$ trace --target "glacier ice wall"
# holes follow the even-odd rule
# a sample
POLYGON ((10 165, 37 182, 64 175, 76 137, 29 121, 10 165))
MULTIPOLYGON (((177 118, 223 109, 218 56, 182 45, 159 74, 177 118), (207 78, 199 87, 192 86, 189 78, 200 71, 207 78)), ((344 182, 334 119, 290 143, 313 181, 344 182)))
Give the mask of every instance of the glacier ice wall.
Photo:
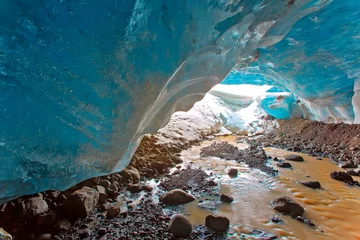
MULTIPOLYGON (((351 70, 357 66, 358 34, 351 28, 356 25, 357 1, 303 0, 185 0, 181 1, 153 0, 108 1, 100 0, 31 0, 2 0, 0 4, 0 107, 0 199, 7 199, 48 189, 65 189, 78 182, 91 177, 122 170, 129 162, 144 133, 154 132, 166 123, 174 111, 188 108, 215 84, 223 80, 236 64, 236 69, 256 68, 269 79, 290 90, 313 110, 308 114, 325 116, 329 111, 322 108, 323 101, 310 98, 323 91, 322 100, 337 95, 336 100, 326 101, 338 103, 331 110, 350 119, 358 115, 349 111, 352 94, 356 72, 351 70)), ((354 106, 359 107, 354 95, 354 106)))
POLYGON ((360 2, 349 0, 347 1, 329 1, 326 6, 312 13, 298 21, 290 30, 282 40, 266 48, 260 48, 256 55, 257 61, 246 68, 241 65, 237 66, 223 82, 227 84, 238 84, 242 83, 255 84, 271 84, 294 95, 292 104, 279 101, 273 98, 262 103, 265 109, 274 104, 287 104, 295 107, 279 112, 276 117, 291 117, 294 111, 298 115, 301 110, 302 117, 317 121, 332 122, 360 123, 359 71, 360 37, 360 21, 358 8, 360 2))

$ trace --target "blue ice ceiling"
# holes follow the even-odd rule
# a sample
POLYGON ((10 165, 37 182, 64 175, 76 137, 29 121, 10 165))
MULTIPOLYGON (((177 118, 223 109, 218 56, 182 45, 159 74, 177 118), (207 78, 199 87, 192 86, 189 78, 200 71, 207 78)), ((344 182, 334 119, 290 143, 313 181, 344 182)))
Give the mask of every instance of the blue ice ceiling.
POLYGON ((236 0, 232 1, 218 0, 138 0, 134 1, 68 0, 2 0, 0 4, 0 108, 0 196, 3 200, 48 189, 65 189, 88 178, 122 170, 127 165, 143 134, 155 131, 164 125, 174 111, 181 110, 183 105, 205 93, 214 85, 222 81, 233 68, 231 75, 247 75, 246 79, 238 76, 235 81, 260 84, 259 75, 263 81, 292 93, 295 99, 299 100, 305 117, 326 121, 359 122, 359 83, 358 79, 360 35, 358 1, 302 0, 236 0))

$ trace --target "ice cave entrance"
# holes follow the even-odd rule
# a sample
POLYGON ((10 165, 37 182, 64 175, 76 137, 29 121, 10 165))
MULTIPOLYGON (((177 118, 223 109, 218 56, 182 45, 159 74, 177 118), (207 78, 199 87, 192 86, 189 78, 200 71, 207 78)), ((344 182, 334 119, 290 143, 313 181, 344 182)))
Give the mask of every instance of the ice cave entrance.
POLYGON ((225 78, 224 82, 215 86, 207 93, 203 99, 195 104, 192 109, 187 112, 177 112, 173 114, 168 126, 159 131, 168 134, 173 124, 188 125, 178 127, 181 136, 185 135, 188 139, 200 132, 210 132, 222 134, 240 134, 252 136, 263 133, 265 131, 269 131, 276 127, 276 121, 265 121, 271 119, 285 119, 295 115, 296 103, 291 93, 282 91, 272 86, 264 84, 260 85, 231 83, 227 83, 225 78))

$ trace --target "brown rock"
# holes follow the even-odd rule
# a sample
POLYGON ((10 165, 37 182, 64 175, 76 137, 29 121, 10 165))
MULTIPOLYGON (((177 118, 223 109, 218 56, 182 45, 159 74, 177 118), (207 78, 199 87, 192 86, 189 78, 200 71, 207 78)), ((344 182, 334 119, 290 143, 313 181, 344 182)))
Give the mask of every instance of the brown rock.
POLYGON ((121 211, 119 207, 111 207, 107 212, 107 218, 111 218, 109 219, 117 217, 120 213, 121 211))
POLYGON ((228 175, 231 177, 237 177, 238 174, 238 170, 233 168, 232 168, 228 170, 228 175))
POLYGON ((170 191, 161 196, 160 201, 168 205, 179 205, 188 203, 196 199, 195 198, 193 195, 189 194, 184 191, 180 189, 174 189, 170 191))
POLYGON ((179 164, 183 163, 183 161, 180 157, 173 155, 172 154, 171 159, 175 164, 179 164))
POLYGON ((344 172, 340 172, 334 171, 332 173, 331 171, 330 177, 333 179, 347 183, 352 183, 354 182, 352 176, 344 172))
POLYGON ((282 213, 289 214, 293 216, 302 216, 302 215, 304 212, 304 208, 300 205, 290 198, 286 196, 283 197, 279 198, 278 198, 272 201, 272 207, 276 210, 282 213))
POLYGON ((223 194, 221 194, 220 199, 220 200, 224 202, 229 203, 233 202, 234 198, 233 200, 233 197, 223 194))
POLYGON ((52 235, 48 233, 46 234, 42 234, 36 239, 41 240, 51 240, 52 236, 52 235))
POLYGON ((286 156, 285 160, 292 161, 302 162, 304 161, 303 157, 302 157, 298 155, 292 154, 287 156, 286 156))
POLYGON ((49 208, 47 203, 41 198, 43 197, 32 197, 34 198, 30 198, 22 202, 22 210, 23 216, 27 219, 29 219, 37 215, 43 214, 43 213, 47 212, 49 208))
POLYGON ((276 166, 283 168, 292 168, 292 165, 290 163, 286 162, 280 162, 276 164, 278 165, 276 166))
POLYGON ((140 180, 140 175, 139 171, 135 168, 129 165, 126 169, 123 170, 122 174, 131 179, 134 183, 138 183, 140 180))
POLYGON ((205 220, 205 226, 217 232, 225 232, 229 228, 230 222, 228 218, 220 216, 212 215, 208 215, 205 220))
POLYGON ((54 228, 58 231, 66 231, 70 229, 71 227, 71 223, 66 219, 59 219, 59 221, 58 219, 54 225, 54 228))
POLYGON ((95 187, 96 189, 99 193, 99 202, 104 202, 106 200, 107 196, 106 190, 104 186, 98 185, 95 187))
POLYGON ((300 182, 301 184, 310 188, 317 189, 321 189, 321 184, 317 181, 303 181, 305 182, 300 182))
POLYGON ((76 217, 84 218, 88 216, 93 210, 96 206, 98 202, 99 198, 99 193, 95 190, 91 188, 88 187, 84 187, 72 193, 67 200, 65 205, 69 215, 76 217))
POLYGON ((176 214, 171 218, 170 223, 168 229, 175 237, 186 237, 191 234, 192 230, 192 225, 187 217, 184 216, 180 214, 176 214))

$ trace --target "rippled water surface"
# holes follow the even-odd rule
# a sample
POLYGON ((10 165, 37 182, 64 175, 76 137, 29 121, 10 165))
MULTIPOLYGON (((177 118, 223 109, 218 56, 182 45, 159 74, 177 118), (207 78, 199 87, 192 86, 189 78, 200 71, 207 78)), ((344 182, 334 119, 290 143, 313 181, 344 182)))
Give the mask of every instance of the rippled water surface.
MULTIPOLYGON (((227 216, 232 224, 229 235, 229 239, 238 239, 241 233, 249 233, 253 228, 273 233, 281 239, 360 239, 360 231, 359 227, 360 217, 360 188, 350 188, 343 183, 330 178, 330 171, 344 171, 327 159, 318 160, 305 154, 301 154, 304 158, 305 162, 291 162, 293 169, 281 169, 273 166, 280 171, 277 177, 271 177, 257 170, 252 170, 243 164, 232 161, 226 161, 216 158, 201 158, 199 154, 202 147, 210 145, 212 141, 205 141, 201 146, 197 146, 182 153, 182 157, 186 163, 193 162, 193 164, 215 173, 220 177, 216 180, 220 183, 220 192, 232 196, 235 200, 230 204, 225 204, 218 202, 216 209, 206 210, 198 207, 198 200, 187 205, 185 212, 193 224, 204 224, 205 217, 211 213, 227 216), (284 223, 278 224, 270 222, 270 218, 278 213, 270 207, 271 200, 284 196, 288 196, 292 198, 305 208, 304 217, 310 219, 317 227, 317 230, 286 216, 280 216, 284 223), (297 182, 306 180, 319 181, 324 189, 316 190, 308 188, 297 182), (229 168, 237 168, 239 172, 238 178, 231 178, 226 175, 229 168)), ((291 153, 280 149, 267 148, 266 151, 269 156, 276 156, 280 159, 291 153)), ((216 139, 235 144, 240 148, 246 148, 246 144, 236 144, 235 137, 229 136, 216 139)))

